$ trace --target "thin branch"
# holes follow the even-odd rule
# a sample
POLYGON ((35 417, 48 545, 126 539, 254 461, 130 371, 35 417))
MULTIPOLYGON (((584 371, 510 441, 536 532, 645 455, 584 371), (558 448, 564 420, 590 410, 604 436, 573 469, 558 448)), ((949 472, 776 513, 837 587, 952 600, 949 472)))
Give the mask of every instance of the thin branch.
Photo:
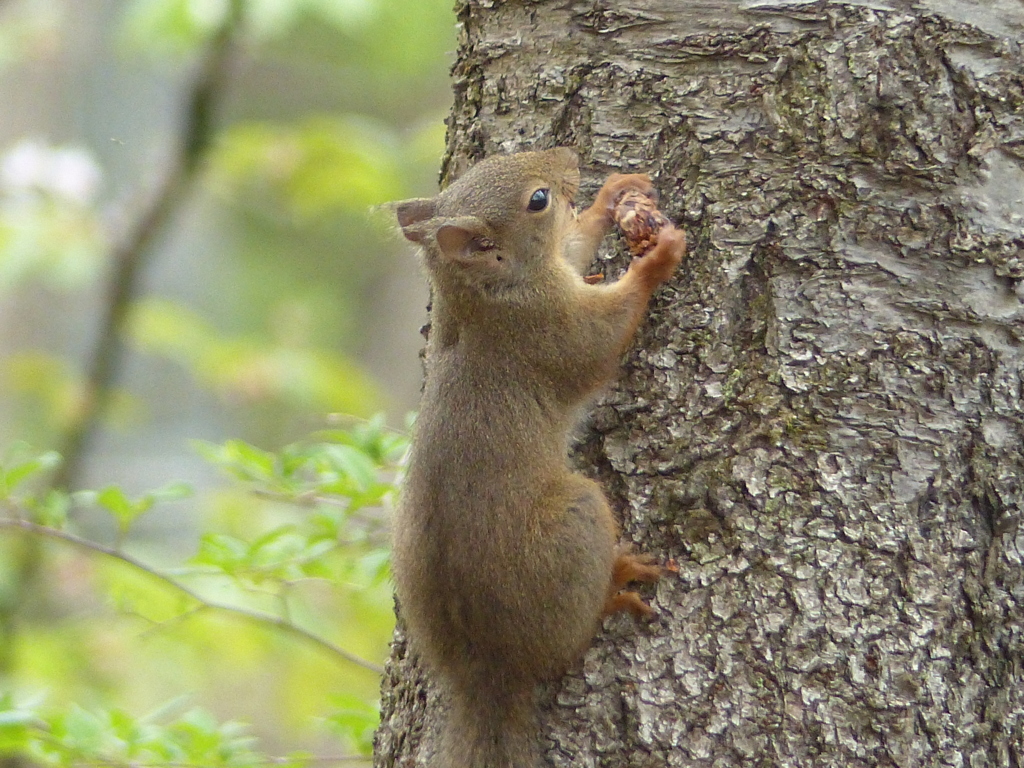
POLYGON ((139 637, 144 639, 160 630, 164 629, 173 624, 183 623, 190 618, 197 615, 206 609, 206 605, 198 604, 197 605, 174 616, 160 621, 156 621, 143 615, 137 611, 127 610, 122 608, 121 611, 127 615, 136 617, 141 621, 149 623, 151 625, 140 632, 139 637))
POLYGON ((85 378, 86 396, 81 413, 75 423, 67 429, 60 441, 59 451, 64 459, 54 478, 53 487, 68 490, 77 479, 83 457, 110 398, 112 386, 122 367, 124 351, 119 335, 137 290, 142 269, 151 253, 153 244, 184 199, 195 181, 212 140, 214 108, 221 97, 235 38, 241 26, 243 3, 235 0, 224 22, 210 43, 187 98, 184 120, 177 146, 161 181, 156 186, 135 222, 120 237, 111 254, 112 268, 104 314, 97 332, 97 341, 87 361, 85 378))
POLYGON ((345 660, 378 674, 383 674, 383 667, 366 660, 303 628, 273 614, 209 600, 167 575, 155 570, 147 564, 123 552, 65 531, 14 518, 0 518, 0 528, 16 529, 37 535, 59 540, 78 548, 117 560, 130 566, 173 588, 198 603, 204 609, 221 611, 260 625, 273 627, 345 660))

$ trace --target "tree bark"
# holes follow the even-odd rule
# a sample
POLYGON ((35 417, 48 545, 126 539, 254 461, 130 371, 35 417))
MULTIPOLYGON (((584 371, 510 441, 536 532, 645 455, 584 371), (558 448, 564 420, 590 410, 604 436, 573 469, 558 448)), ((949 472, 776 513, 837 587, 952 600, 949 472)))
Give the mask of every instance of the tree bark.
MULTIPOLYGON (((1024 766, 1024 416, 1024 5, 1017 0, 819 0, 616 0, 513 2, 471 0, 456 7, 462 27, 444 177, 452 178, 478 158, 498 152, 569 145, 580 151, 585 204, 609 172, 650 172, 661 193, 661 211, 686 229, 692 247, 678 277, 659 292, 617 383, 595 406, 575 452, 580 465, 601 481, 621 513, 625 539, 677 566, 649 595, 660 616, 644 627, 625 617, 610 618, 581 663, 550 691, 544 715, 545 749, 553 766, 1024 766)), ((385 682, 375 766, 426 765, 439 703, 398 628, 385 682)), ((596 268, 613 280, 628 264, 623 245, 609 241, 596 268)))

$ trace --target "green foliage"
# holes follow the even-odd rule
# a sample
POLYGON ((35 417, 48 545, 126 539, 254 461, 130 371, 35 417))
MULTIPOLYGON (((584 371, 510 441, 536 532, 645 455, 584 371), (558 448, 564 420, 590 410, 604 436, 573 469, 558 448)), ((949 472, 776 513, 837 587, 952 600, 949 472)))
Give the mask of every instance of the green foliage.
MULTIPOLYGON (((168 370, 153 359, 169 360, 187 372, 193 391, 212 392, 228 417, 201 433, 247 436, 194 444, 212 470, 190 490, 164 433, 157 454, 166 474, 143 477, 133 463, 122 476, 74 492, 52 485, 65 467, 55 450, 87 420, 117 427, 86 446, 115 444, 155 413, 179 411, 129 376, 124 389, 96 393, 88 382, 91 346, 114 250, 142 217, 160 149, 174 147, 176 126, 187 125, 187 98, 169 128, 154 130, 145 96, 138 120, 110 119, 80 105, 64 131, 74 145, 25 138, 0 149, 0 300, 14 308, 4 330, 28 331, 0 357, 0 755, 31 765, 233 766, 318 764, 338 753, 368 755, 377 718, 378 677, 370 671, 385 657, 394 624, 385 526, 408 441, 378 417, 334 423, 296 443, 293 435, 330 412, 367 415, 382 406, 378 386, 348 352, 368 346, 357 334, 373 322, 366 299, 396 254, 365 214, 383 201, 430 192, 444 143, 447 53, 453 46, 450 0, 127 0, 93 26, 79 25, 97 10, 48 0, 17 0, 5 8, 0 33, 0 65, 6 78, 26 77, 18 62, 86 61, 137 90, 151 83, 175 95, 190 85, 213 37, 241 9, 236 65, 207 105, 217 132, 165 225, 149 234, 152 249, 186 245, 212 282, 185 301, 189 289, 146 276, 151 298, 133 301, 119 329, 135 353, 131 362, 160 382, 168 370), (271 744, 315 744, 317 753, 269 757, 251 733, 271 744), (90 46, 106 44, 109 21, 125 62, 90 46), (190 704, 161 702, 182 691, 190 704), (185 218, 202 208, 199 227, 185 218)), ((141 455, 155 446, 138 441, 141 455)))
POLYGON ((379 11, 370 22, 362 26, 356 44, 347 54, 392 77, 398 76, 414 80, 430 72, 445 73, 450 63, 450 52, 454 45, 447 49, 424 45, 425 41, 450 39, 452 28, 451 10, 453 5, 449 0, 420 0, 416 2, 403 2, 399 0, 378 0, 379 11))
POLYGON ((7 450, 0 465, 0 500, 10 499, 18 487, 46 472, 55 468, 61 461, 60 455, 54 451, 34 452, 26 443, 16 443, 7 450))
MULTIPOLYGON (((323 598, 295 592, 298 584, 323 579, 356 597, 354 616, 381 632, 382 642, 390 632, 390 612, 386 595, 387 558, 381 510, 395 491, 395 479, 408 446, 406 437, 387 428, 380 417, 320 433, 274 453, 238 440, 197 446, 202 454, 232 477, 251 500, 263 499, 268 508, 267 527, 254 526, 251 511, 245 537, 226 530, 202 533, 194 556, 184 566, 164 571, 123 553, 122 547, 143 515, 163 503, 178 503, 191 496, 191 489, 178 481, 136 496, 115 485, 73 494, 32 490, 61 460, 53 451, 33 451, 23 443, 10 448, 0 464, 0 500, 19 517, 0 519, 0 531, 5 519, 41 537, 55 539, 117 567, 96 581, 119 611, 167 629, 202 612, 237 616, 269 627, 293 626, 301 640, 315 637, 291 622, 317 613, 323 598), (118 541, 112 549, 75 534, 80 513, 91 507, 104 511, 114 520, 118 541), (258 606, 267 596, 278 610, 269 612, 258 606), (212 579, 219 583, 215 588, 197 586, 212 579)), ((20 754, 46 766, 82 763, 149 765, 177 764, 243 766, 265 762, 242 727, 234 723, 220 725, 197 709, 163 723, 158 717, 136 718, 117 708, 89 710, 75 704, 59 707, 28 706, 7 695, 0 699, 0 754, 20 754)), ((322 721, 351 751, 368 754, 377 720, 376 704, 355 690, 329 696, 331 711, 322 721)), ((67 675, 65 667, 54 667, 54 675, 67 675)), ((242 647, 232 643, 235 655, 242 647)))
POLYGON ((342 737, 352 750, 358 754, 370 754, 372 750, 372 739, 380 720, 378 707, 351 695, 341 694, 331 698, 335 709, 327 718, 328 724, 335 733, 342 737))
POLYGON ((376 402, 375 389, 366 375, 349 359, 337 352, 294 345, 285 341, 262 340, 252 336, 228 336, 218 332, 194 312, 174 302, 155 299, 137 302, 128 324, 128 333, 141 350, 177 361, 208 387, 232 401, 251 402, 272 399, 317 411, 340 411, 352 413, 367 413, 376 402))
POLYGON ((29 751, 30 738, 34 727, 39 727, 42 721, 31 707, 16 704, 12 692, 0 694, 0 755, 11 754, 29 751))
POLYGON ((61 463, 61 456, 54 451, 35 451, 25 442, 17 442, 10 446, 0 459, 0 502, 8 502, 20 505, 32 519, 42 524, 58 528, 64 525, 71 506, 71 500, 68 494, 56 489, 47 488, 42 483, 47 475, 61 463), (42 484, 42 490, 37 489, 42 484))
POLYGON ((268 532, 250 542, 222 534, 207 534, 203 536, 198 554, 192 559, 195 564, 212 566, 227 575, 239 578, 246 578, 258 583, 263 580, 287 582, 314 576, 325 576, 327 572, 322 563, 323 556, 335 548, 335 542, 326 538, 310 539, 292 526, 284 526, 268 532))
POLYGON ((281 198, 296 217, 307 219, 333 211, 363 214, 372 206, 401 197, 406 192, 401 171, 402 147, 389 128, 368 120, 350 116, 343 118, 314 118, 297 125, 286 126, 252 123, 236 126, 224 134, 214 155, 214 174, 222 193, 234 198, 260 184, 268 185, 273 194, 281 198))
POLYGON ((241 2, 247 31, 253 39, 265 44, 288 36, 304 25, 327 27, 346 36, 348 45, 330 52, 332 56, 365 67, 373 72, 410 77, 422 76, 425 71, 444 72, 447 48, 436 45, 436 41, 451 39, 451 0, 132 0, 125 13, 124 40, 130 48, 153 55, 186 54, 202 44, 223 24, 233 2, 241 2))
POLYGON ((396 465, 407 446, 406 437, 387 428, 382 415, 364 422, 358 422, 350 429, 332 429, 317 433, 311 441, 286 446, 278 455, 264 451, 239 440, 230 440, 221 445, 202 444, 198 447, 204 458, 226 470, 237 479, 248 483, 259 492, 299 502, 320 494, 331 494, 347 498, 346 508, 350 513, 369 504, 379 504, 392 489, 390 484, 380 480, 380 468, 396 465))
POLYGON ((126 39, 133 47, 165 54, 187 52, 203 42, 224 23, 233 2, 242 2, 245 19, 252 34, 263 40, 285 34, 306 17, 347 29, 362 27, 378 12, 379 0, 134 0, 129 7, 126 19, 126 39))
POLYGON ((136 766, 185 765, 232 768, 263 765, 267 761, 256 749, 255 741, 244 725, 234 722, 219 723, 209 714, 197 708, 168 719, 160 712, 138 719, 119 709, 89 711, 76 705, 62 710, 47 709, 37 704, 17 704, 11 694, 0 695, 0 755, 22 755, 43 766, 67 766, 81 764, 136 766))
POLYGON ((145 493, 134 499, 130 498, 123 489, 115 485, 109 485, 97 491, 82 491, 75 494, 75 500, 85 505, 95 505, 110 513, 116 522, 119 536, 124 537, 139 517, 152 509, 157 502, 178 500, 191 496, 192 490, 188 484, 176 481, 168 484, 161 488, 145 493))
POLYGON ((297 505, 310 511, 297 523, 281 524, 248 541, 227 534, 206 534, 193 562, 257 584, 269 580, 287 584, 306 578, 339 578, 356 573, 367 583, 380 584, 387 575, 387 551, 383 548, 384 524, 378 512, 394 492, 393 476, 407 446, 406 438, 387 429, 382 418, 377 417, 350 430, 330 430, 319 434, 311 441, 287 446, 275 455, 236 439, 220 445, 200 444, 197 448, 209 462, 219 466, 263 498, 297 505), (328 555, 342 553, 342 558, 331 560, 328 555))

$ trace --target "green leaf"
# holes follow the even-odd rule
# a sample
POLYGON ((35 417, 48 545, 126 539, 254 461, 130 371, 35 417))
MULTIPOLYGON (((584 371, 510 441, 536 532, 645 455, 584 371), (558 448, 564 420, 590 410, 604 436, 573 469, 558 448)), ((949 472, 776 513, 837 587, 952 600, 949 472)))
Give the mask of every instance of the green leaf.
POLYGON ((128 516, 134 512, 134 506, 120 487, 110 485, 97 492, 95 501, 100 505, 112 513, 117 517, 128 516))
POLYGON ((19 710, 13 709, 11 710, 0 710, 0 728, 7 728, 16 725, 25 725, 33 722, 36 718, 35 714, 28 710, 19 710))
POLYGON ((175 481, 167 484, 156 490, 149 492, 148 496, 158 503, 176 501, 191 497, 195 491, 191 485, 182 481, 175 481))
POLYGON ((30 727, 38 722, 38 715, 32 709, 15 704, 13 697, 10 693, 0 696, 0 755, 13 754, 25 751, 28 745, 30 737, 30 727))
POLYGON ((72 504, 70 495, 63 491, 57 490, 49 490, 41 500, 34 500, 28 504, 36 522, 45 526, 60 529, 66 525, 68 517, 72 504))
POLYGON ((333 730, 348 741, 358 753, 368 755, 372 752, 373 742, 373 735, 380 721, 378 706, 350 694, 340 694, 332 697, 332 703, 338 708, 327 719, 333 730))
POLYGON ((147 512, 154 506, 154 498, 148 494, 134 501, 129 498, 119 486, 110 485, 97 492, 94 501, 109 512, 117 520, 119 529, 123 532, 127 531, 138 517, 147 512))
POLYGON ((57 766, 86 765, 154 765, 169 764, 205 766, 209 768, 242 768, 274 762, 254 751, 254 740, 243 725, 233 722, 219 723, 202 711, 192 710, 166 725, 156 722, 153 717, 138 718, 120 709, 88 711, 77 705, 49 713, 41 713, 15 708, 8 698, 0 700, 0 754, 15 754, 28 756, 30 763, 57 766))
MULTIPOLYGON (((128 531, 137 518, 151 510, 158 502, 175 501, 186 497, 191 494, 191 487, 182 482, 172 482, 162 487, 146 493, 135 499, 130 498, 119 486, 109 485, 97 491, 88 490, 76 492, 73 497, 78 504, 89 506, 99 506, 111 514, 117 522, 119 530, 123 533, 128 531)), ((59 506, 53 506, 52 512, 60 513, 59 506)), ((59 499, 53 499, 52 504, 59 505, 59 499)))
POLYGON ((372 457, 355 447, 346 445, 329 445, 324 447, 322 455, 330 461, 334 468, 350 481, 358 492, 364 492, 377 482, 378 474, 378 467, 372 457))
POLYGON ((35 477, 58 466, 62 460, 60 454, 54 451, 48 451, 23 461, 17 461, 0 466, 0 497, 8 497, 18 486, 35 477))
MULTIPOLYGON (((397 462, 407 449, 410 441, 407 429, 405 433, 388 428, 384 413, 379 413, 364 421, 357 421, 348 429, 323 430, 316 433, 317 438, 324 441, 356 446, 379 464, 383 465, 397 462)), ((407 422, 411 415, 406 417, 407 422)))
POLYGON ((100 751, 103 743, 103 728, 100 718, 75 704, 68 711, 53 721, 53 736, 66 747, 79 754, 94 754, 100 751))
POLYGON ((390 576, 391 555, 390 550, 383 548, 377 548, 368 552, 357 560, 357 568, 367 579, 372 584, 380 584, 390 576))
POLYGON ((302 551, 304 540, 295 530, 293 526, 285 526, 270 531, 259 537, 248 546, 247 561, 255 567, 263 567, 279 564, 293 558, 302 551))
POLYGON ((192 559, 193 563, 213 566, 220 569, 229 574, 235 573, 248 564, 249 545, 245 542, 234 537, 223 534, 209 533, 201 538, 199 549, 197 553, 192 559))
POLYGON ((220 445, 199 442, 195 443, 197 451, 209 461, 225 469, 240 480, 272 482, 278 475, 276 457, 272 453, 262 450, 240 440, 229 440, 220 445))

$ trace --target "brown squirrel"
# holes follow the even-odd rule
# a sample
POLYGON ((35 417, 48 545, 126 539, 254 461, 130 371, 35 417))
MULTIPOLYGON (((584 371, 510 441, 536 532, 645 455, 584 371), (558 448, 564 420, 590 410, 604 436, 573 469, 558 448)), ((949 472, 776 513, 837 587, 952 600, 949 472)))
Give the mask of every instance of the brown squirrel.
POLYGON ((581 277, 611 225, 616 198, 628 188, 654 193, 647 175, 611 175, 590 207, 577 217, 573 204, 580 177, 575 152, 562 148, 487 158, 435 197, 394 204, 404 237, 422 246, 433 296, 426 379, 408 470, 394 523, 393 571, 400 605, 413 645, 441 681, 451 701, 435 764, 447 768, 532 768, 541 762, 537 730, 537 683, 557 677, 587 648, 603 616, 625 609, 640 617, 653 613, 636 592, 621 590, 630 581, 655 582, 662 572, 648 558, 617 550, 618 527, 599 485, 567 468, 567 443, 582 404, 615 374, 620 356, 631 340, 655 288, 671 276, 686 249, 683 233, 665 225, 648 255, 633 260, 624 277, 610 285, 590 285, 581 277))

